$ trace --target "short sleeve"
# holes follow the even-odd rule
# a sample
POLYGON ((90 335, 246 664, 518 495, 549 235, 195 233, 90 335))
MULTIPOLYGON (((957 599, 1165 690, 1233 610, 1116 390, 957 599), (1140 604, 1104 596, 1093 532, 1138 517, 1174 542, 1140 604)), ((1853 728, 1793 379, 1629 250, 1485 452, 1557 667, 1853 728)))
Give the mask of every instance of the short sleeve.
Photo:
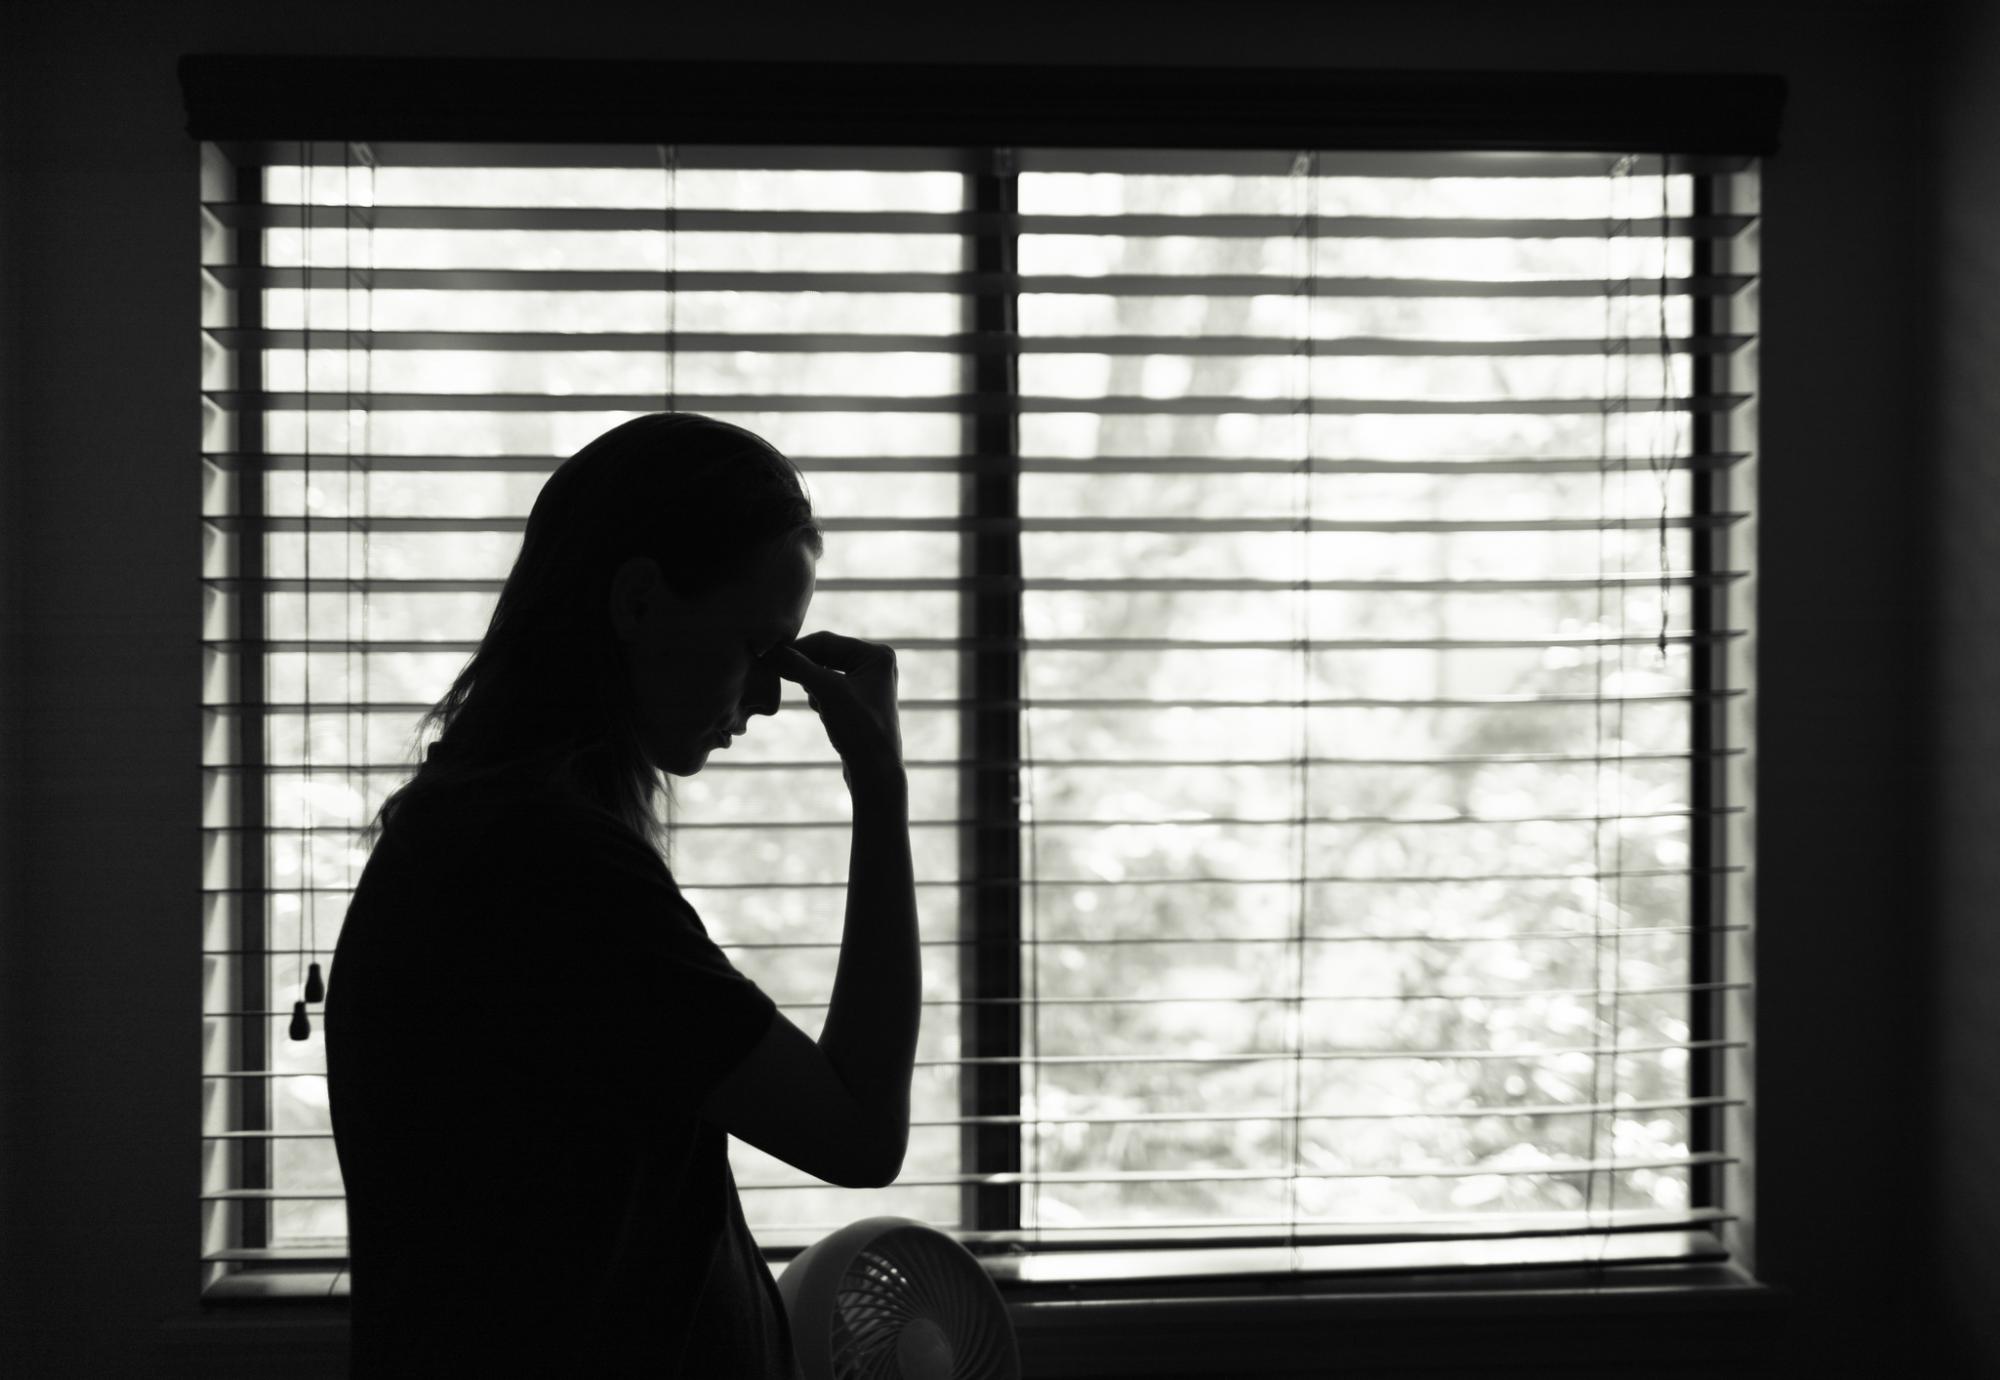
POLYGON ((689 1115, 761 1040, 775 1016, 775 1004, 713 941, 657 853, 614 827, 567 810, 516 811, 497 832, 520 845, 507 885, 521 886, 533 919, 514 953, 523 987, 535 992, 542 1009, 525 1015, 532 1023, 548 1022, 570 1037, 584 1031, 602 1057, 592 1062, 617 1085, 658 1096, 661 1111, 689 1115))

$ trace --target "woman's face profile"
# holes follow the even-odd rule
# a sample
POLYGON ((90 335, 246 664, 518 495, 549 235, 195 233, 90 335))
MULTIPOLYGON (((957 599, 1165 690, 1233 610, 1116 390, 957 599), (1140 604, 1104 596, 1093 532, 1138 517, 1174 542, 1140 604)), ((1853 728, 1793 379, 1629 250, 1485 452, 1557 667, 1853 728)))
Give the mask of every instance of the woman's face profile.
POLYGON ((770 544, 753 555, 745 576, 698 596, 680 595, 667 586, 653 558, 630 557, 614 572, 609 610, 616 634, 628 649, 631 679, 642 745, 654 768, 675 776, 693 776, 732 735, 743 732, 751 715, 776 713, 781 695, 779 676, 758 657, 773 646, 798 637, 815 589, 816 558, 802 540, 770 544))

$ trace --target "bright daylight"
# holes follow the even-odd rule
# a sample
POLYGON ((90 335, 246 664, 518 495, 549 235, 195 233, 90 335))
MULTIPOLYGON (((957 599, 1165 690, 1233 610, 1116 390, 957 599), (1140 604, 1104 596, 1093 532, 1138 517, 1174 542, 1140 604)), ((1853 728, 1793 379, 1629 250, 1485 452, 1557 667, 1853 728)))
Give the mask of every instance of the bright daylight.
MULTIPOLYGON (((1698 938, 1691 934, 1691 414, 1658 403, 1691 393, 1690 298, 1656 281, 1691 273, 1692 240, 1658 224, 1690 213, 1690 178, 1590 159, 1572 175, 1422 174, 1422 154, 1376 176, 1363 157, 1240 156, 1244 171, 1090 171, 1088 153, 1022 158, 1020 213, 1064 221, 1020 234, 1021 792, 1020 1222, 977 1229, 963 1217, 961 941, 971 938, 960 819, 965 762, 962 481, 974 356, 941 339, 970 329, 970 298, 947 290, 849 292, 665 285, 668 274, 955 273, 971 268, 967 234, 669 228, 669 211, 963 212, 969 180, 955 171, 714 168, 689 151, 681 167, 269 167, 266 200, 313 209, 313 227, 266 230, 267 262, 346 274, 264 291, 265 326, 310 336, 264 355, 265 388, 312 397, 266 413, 264 446, 312 465, 269 476, 269 513, 343 521, 312 536, 310 610, 295 586, 267 597, 268 636, 353 642, 337 651, 270 656, 269 701, 338 706, 269 714, 270 1006, 290 1011, 303 957, 326 964, 366 852, 348 840, 414 766, 409 731, 481 638, 547 466, 625 416, 675 405, 746 425, 800 463, 828 533, 811 620, 898 647, 925 987, 907 1159, 890 1188, 836 1189, 740 1142, 730 1148, 746 1216, 762 1243, 805 1245, 857 1216, 898 1213, 977 1239, 1140 1241, 1689 1220, 1699 1091, 1689 1064, 1698 938), (397 228, 389 207, 499 207, 646 212, 624 228, 397 228), (908 338, 892 349, 717 349, 716 332, 812 337, 861 331, 908 338), (1613 283, 1605 292, 1426 294, 1433 280, 1613 283), (590 270, 604 288, 491 287, 491 270, 590 270), (437 332, 434 348, 346 349, 345 331, 437 332), (1561 219, 1585 232, 1481 235, 1465 221, 1561 219), (1260 229, 1163 230, 1160 217, 1272 218, 1260 229), (1123 290, 1125 275, 1186 275, 1186 291, 1123 290), (878 400, 849 410, 783 406, 791 395, 878 400), (463 271, 411 288, 378 271, 463 271), (704 406, 715 395, 782 400, 761 409, 704 406), (1356 218, 1445 220, 1434 234, 1356 218), (538 339, 479 349, 485 331, 538 339), (364 591, 359 580, 443 583, 364 591)), ((839 938, 848 823, 839 761, 796 696, 699 778, 679 782, 671 868, 716 941, 809 1035, 819 1028, 839 938)), ((271 1245, 340 1249, 346 1230, 319 1037, 290 1041, 270 1022, 272 1183, 271 1245)), ((268 537, 268 578, 308 574, 297 523, 268 537)), ((476 1033, 427 1054, 443 1079, 482 1052, 476 1033)))

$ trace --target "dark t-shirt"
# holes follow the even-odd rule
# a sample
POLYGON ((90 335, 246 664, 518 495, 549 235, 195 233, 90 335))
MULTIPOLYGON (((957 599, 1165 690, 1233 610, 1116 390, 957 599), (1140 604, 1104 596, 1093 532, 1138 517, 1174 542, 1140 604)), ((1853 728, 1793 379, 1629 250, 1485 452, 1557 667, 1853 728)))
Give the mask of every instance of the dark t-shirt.
POLYGON ((380 838, 356 888, 328 975, 325 1014, 330 1110, 349 1211, 353 1376, 655 1376, 796 1378, 798 1371, 781 1297, 742 1216, 723 1131, 696 1111, 709 1092, 763 1037, 775 1005, 725 959, 651 847, 518 776, 504 785, 412 796, 380 838))

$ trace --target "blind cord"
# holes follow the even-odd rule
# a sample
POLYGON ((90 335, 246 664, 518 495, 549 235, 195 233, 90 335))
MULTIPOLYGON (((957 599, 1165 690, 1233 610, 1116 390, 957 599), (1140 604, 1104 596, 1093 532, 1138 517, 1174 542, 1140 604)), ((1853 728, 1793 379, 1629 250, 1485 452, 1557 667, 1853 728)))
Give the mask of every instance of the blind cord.
MULTIPOLYGON (((1656 337, 1660 358, 1658 411, 1646 437, 1649 467, 1659 484, 1658 552, 1660 620, 1656 649, 1663 670, 1667 660, 1667 633, 1670 593, 1670 553, 1668 537, 1670 499, 1668 473, 1679 450, 1679 407, 1668 318, 1669 261, 1673 240, 1670 214, 1671 156, 1663 150, 1659 162, 1659 257, 1656 299, 1656 337)), ((1601 1291, 1618 1186, 1616 1165, 1618 1153, 1616 1096, 1618 1047, 1622 1031, 1622 941, 1625 917, 1622 903, 1624 831, 1621 826, 1614 839, 1613 905, 1616 921, 1613 931, 1611 1082, 1612 1091, 1609 1186, 1611 1200, 1607 1208, 1607 1228, 1597 1264, 1597 1287, 1601 1291)), ((1629 613, 1627 582, 1621 581, 1619 648, 1622 665, 1629 613)), ((1621 453, 1621 508, 1626 495, 1630 444, 1621 453)), ((1623 768, 1616 777, 1617 815, 1622 819, 1623 768)), ((1618 700, 1618 737, 1623 744, 1625 698, 1618 700)), ((1629 440, 1630 366, 1627 358, 1628 412, 1625 423, 1629 440)))
MULTIPOLYGON (((343 629, 343 737, 347 800, 353 800, 353 783, 357 760, 354 751, 354 705, 362 698, 355 693, 355 644, 353 632, 354 580, 352 550, 355 503, 354 419, 355 405, 354 370, 355 336, 353 243, 355 238, 354 145, 349 140, 343 144, 342 313, 343 334, 341 364, 345 403, 341 430, 344 453, 345 523, 340 533, 343 580, 342 597, 343 629)), ((310 928, 312 958, 307 990, 307 1001, 323 1001, 324 988, 317 959, 316 914, 310 928)))
POLYGON ((677 406, 677 245, 678 175, 678 144, 669 144, 660 148, 664 172, 665 264, 665 299, 663 305, 666 339, 665 355, 666 377, 665 409, 671 414, 677 406))
MULTIPOLYGON (((374 456, 372 435, 373 359, 373 275, 375 266, 373 248, 374 210, 376 203, 376 167, 372 147, 362 145, 363 155, 368 170, 367 189, 369 219, 364 240, 367 260, 363 299, 365 313, 364 388, 364 408, 362 416, 362 447, 364 459, 362 543, 364 588, 362 594, 362 625, 364 643, 369 639, 370 603, 367 581, 372 579, 370 542, 372 533, 372 464, 374 456)), ((364 699, 371 699, 366 682, 364 661, 364 699)))
MULTIPOLYGON (((305 760, 305 780, 301 804, 302 826, 298 856, 298 909, 295 937, 295 975, 305 966, 305 941, 309 905, 308 880, 311 858, 313 794, 311 659, 311 471, 312 431, 313 171, 317 150, 305 140, 299 141, 303 196, 301 273, 304 316, 301 423, 302 453, 301 529, 304 554, 302 584, 303 626, 303 683, 301 712, 305 760)), ((294 1005, 288 1034, 293 1042, 309 1039, 312 1029, 306 1008, 310 985, 294 1005)))
MULTIPOLYGON (((1646 438, 1649 467, 1659 484, 1658 565, 1660 576, 1660 622, 1656 650, 1663 671, 1666 667, 1669 594, 1669 472, 1680 449, 1680 412, 1668 319, 1669 259, 1673 242, 1670 199, 1672 156, 1664 151, 1659 155, 1659 256, 1656 307, 1657 340, 1660 357, 1660 408, 1646 438)), ((1618 1051, 1622 1032, 1622 944, 1625 915, 1622 901, 1624 832, 1622 826, 1624 773, 1622 768, 1626 698, 1621 694, 1616 705, 1621 767, 1614 779, 1615 815, 1621 823, 1614 836, 1611 1016, 1611 1110, 1606 1114, 1610 1121, 1607 1220, 1596 1268, 1596 1289, 1602 1291, 1611 1230, 1615 1222, 1618 1154, 1617 1117, 1618 1051)), ((1627 411, 1624 423, 1628 442, 1620 451, 1621 511, 1629 488, 1630 360, 1628 353, 1626 372, 1627 411)), ((1629 614, 1628 582, 1621 579, 1619 656, 1622 669, 1629 614)))
MULTIPOLYGON (((662 406, 664 412, 671 416, 676 406, 677 320, 677 256, 678 144, 661 144, 654 147, 662 173, 663 284, 662 322, 663 381, 662 406)), ((663 793, 665 810, 664 839, 665 861, 670 871, 674 865, 677 799, 670 783, 663 793)))
MULTIPOLYGON (((1671 156, 1661 153, 1660 200, 1661 243, 1660 290, 1657 297, 1659 346, 1661 354, 1664 408, 1672 433, 1661 446, 1649 445, 1649 465, 1658 480, 1660 500, 1659 528, 1660 624, 1656 650, 1663 670, 1667 659, 1667 625, 1669 598, 1669 547, 1668 534, 1669 476, 1675 459, 1680 455, 1679 433, 1680 409, 1675 396, 1675 381, 1667 308, 1667 274, 1668 252, 1671 243, 1669 193, 1671 156)), ((1686 236, 1690 249, 1689 279, 1693 276, 1692 250, 1696 232, 1692 223, 1693 204, 1686 236)), ((1690 307, 1689 336, 1693 336, 1693 287, 1690 281, 1688 295, 1690 307)), ((1691 367, 1690 394, 1694 391, 1691 367)), ((1657 427, 1652 440, 1659 440, 1657 427)), ((1695 573, 1690 562, 1690 577, 1695 573)), ((1694 586, 1690 583, 1691 599, 1694 586)))
MULTIPOLYGON (((1670 500, 1669 473, 1680 450, 1679 411, 1667 309, 1669 285, 1668 263, 1672 242, 1670 194, 1672 157, 1663 151, 1659 159, 1658 177, 1660 204, 1659 262, 1656 298, 1658 347, 1660 354, 1660 403, 1647 439, 1649 467, 1660 485, 1658 561, 1660 576, 1660 626, 1656 647, 1663 669, 1667 659, 1667 625, 1670 590, 1668 529, 1670 500)), ((1606 1174, 1610 1197, 1599 1255, 1595 1265, 1597 1290, 1602 1290, 1611 1233, 1615 1225, 1618 1144, 1616 1107, 1619 1044, 1622 1035, 1623 829, 1619 827, 1614 835, 1612 952, 1610 1072, 1611 1086, 1609 1153, 1606 1174)), ((1631 364, 1629 351, 1624 351, 1625 413, 1622 424, 1626 440, 1619 457, 1621 514, 1628 492, 1631 414, 1631 364)), ((1629 172, 1637 156, 1626 156, 1613 168, 1612 197, 1630 209, 1630 184, 1623 184, 1624 198, 1619 198, 1620 179, 1629 172)), ((1621 580, 1618 648, 1621 668, 1629 618, 1628 581, 1621 580)), ((1596 949, 1598 983, 1602 983, 1602 880, 1601 871, 1598 878, 1596 949)), ((1600 655, 1597 691, 1600 793, 1602 770, 1603 659, 1600 655)), ((1614 779, 1614 820, 1622 825, 1623 765, 1614 779)), ((1599 624, 1602 629, 1603 570, 1602 553, 1605 528, 1599 527, 1599 624)), ((1600 519, 1604 514, 1604 494, 1609 465, 1608 443, 1600 467, 1600 519)), ((1621 694, 1617 704, 1618 740, 1623 748, 1625 701, 1621 694)), ((1586 1223, 1588 1228, 1594 1173, 1586 1172, 1586 1223)), ((1599 1103, 1597 1076, 1601 1060, 1593 1058, 1592 1103, 1599 1103)), ((1607 243, 1617 224, 1633 225, 1635 217, 1619 217, 1607 225, 1607 243)), ((1597 1114, 1593 1113, 1589 1158, 1595 1160, 1597 1114)), ((1630 320, 1618 339, 1629 344, 1630 320)), ((1609 417, 1609 386, 1601 416, 1609 417)), ((1637 274, 1628 264, 1628 285, 1637 274)), ((1609 355, 1605 356, 1608 386, 1609 355)), ((1611 299, 1607 292, 1607 321, 1611 299)))

